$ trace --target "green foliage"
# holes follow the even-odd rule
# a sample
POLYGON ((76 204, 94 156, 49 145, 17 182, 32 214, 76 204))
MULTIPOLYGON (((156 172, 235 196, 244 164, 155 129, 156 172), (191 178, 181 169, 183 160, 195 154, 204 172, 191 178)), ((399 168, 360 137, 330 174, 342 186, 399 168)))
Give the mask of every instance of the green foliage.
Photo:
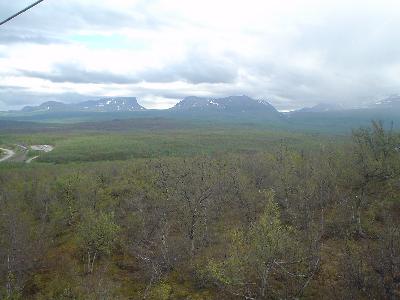
POLYGON ((370 182, 377 181, 381 183, 400 174, 400 166, 397 158, 399 153, 397 149, 400 143, 400 136, 392 132, 392 130, 386 131, 385 130, 382 123, 374 122, 372 128, 362 128, 353 132, 355 162, 355 166, 360 177, 360 185, 367 184, 370 182))
POLYGON ((398 134, 376 123, 371 128, 355 131, 352 140, 348 137, 329 137, 266 131, 248 127, 212 128, 208 131, 190 128, 184 130, 152 132, 146 130, 133 132, 70 131, 0 136, 4 143, 12 145, 19 142, 56 145, 54 152, 42 155, 42 161, 29 165, 13 163, 0 165, 0 298, 46 299, 240 299, 244 297, 259 299, 337 299, 380 298, 395 299, 399 294, 398 288, 400 231, 399 140, 398 134))
POLYGON ((158 284, 151 290, 150 297, 148 298, 156 300, 166 300, 171 299, 171 296, 172 288, 168 283, 162 282, 158 284))
POLYGON ((78 229, 78 235, 81 242, 82 248, 87 251, 100 254, 110 255, 117 240, 119 230, 119 226, 115 223, 113 214, 109 213, 102 213, 96 214, 90 211, 83 215, 83 219, 84 218, 81 222, 78 229))
POLYGON ((233 293, 249 297, 255 296, 263 298, 273 296, 273 273, 279 272, 282 263, 301 258, 301 246, 296 240, 296 234, 293 228, 283 225, 280 219, 280 215, 279 208, 273 198, 273 192, 266 192, 267 203, 265 208, 258 221, 252 226, 248 232, 237 230, 233 231, 231 238, 231 244, 226 259, 221 262, 210 261, 208 268, 211 276, 221 284, 232 290, 233 293), (272 290, 266 291, 267 288, 272 290))
POLYGON ((102 212, 98 213, 89 210, 85 214, 81 215, 83 219, 78 227, 78 239, 81 248, 87 256, 88 271, 93 272, 95 259, 99 256, 111 255, 118 238, 118 233, 120 230, 119 226, 115 222, 113 213, 106 213, 102 212))

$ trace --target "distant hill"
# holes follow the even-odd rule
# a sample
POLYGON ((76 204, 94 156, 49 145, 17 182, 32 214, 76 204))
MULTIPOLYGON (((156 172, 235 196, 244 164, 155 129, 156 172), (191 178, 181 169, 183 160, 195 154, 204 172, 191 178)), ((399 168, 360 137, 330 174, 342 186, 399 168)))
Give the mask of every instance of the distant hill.
POLYGON ((266 101, 262 100, 256 100, 251 98, 247 96, 231 96, 223 98, 205 98, 190 96, 192 97, 187 97, 178 103, 172 108, 170 110, 183 112, 187 111, 224 112, 234 112, 238 113, 255 112, 266 112, 277 115, 281 114, 270 104, 266 101))
MULTIPOLYGON (((232 96, 220 98, 197 97, 193 96, 184 98, 172 108, 159 110, 147 109, 139 105, 135 97, 112 97, 72 104, 68 104, 55 101, 49 101, 37 106, 28 106, 19 111, 7 112, 0 112, 0 120, 9 121, 60 123, 98 122, 89 126, 101 128, 107 127, 117 128, 132 127, 131 129, 140 128, 141 121, 149 127, 145 119, 157 120, 162 119, 174 120, 175 124, 185 124, 194 123, 198 126, 218 125, 251 126, 272 129, 285 128, 289 130, 335 133, 350 132, 352 128, 369 125, 372 120, 381 120, 388 124, 394 123, 395 129, 400 129, 400 95, 394 95, 377 101, 370 105, 359 108, 347 109, 337 105, 322 104, 288 113, 281 113, 266 101, 253 99, 247 96, 232 96), (135 122, 118 121, 116 120, 135 119, 135 122), (113 122, 104 126, 98 123, 112 121, 113 122)), ((10 126, 0 123, 0 127, 4 128, 26 127, 27 123, 10 126)))
POLYGON ((369 106, 369 108, 393 108, 400 109, 400 95, 391 95, 391 96, 384 98, 369 106))
POLYGON ((244 124, 250 125, 259 124, 263 126, 275 127, 285 121, 283 115, 279 112, 270 104, 266 101, 260 100, 256 100, 246 96, 231 96, 223 98, 202 98, 193 96, 185 98, 173 107, 169 109, 146 109, 137 103, 137 99, 133 97, 119 97, 105 98, 94 101, 87 101, 78 103, 70 104, 54 101, 49 101, 37 106, 28 106, 18 111, 0 112, 0 120, 30 121, 35 122, 60 123, 67 123, 90 122, 136 118, 171 118, 185 122, 192 121, 205 123, 210 122, 244 124))
POLYGON ((26 106, 21 109, 21 112, 30 112, 49 111, 66 111, 68 108, 70 106, 61 102, 53 101, 49 101, 43 103, 38 106, 26 106))
POLYGON ((142 111, 146 109, 143 106, 139 105, 135 97, 111 97, 109 98, 103 98, 99 100, 94 100, 71 104, 66 104, 61 102, 53 101, 49 101, 42 104, 38 106, 27 106, 22 109, 21 112, 121 112, 138 111, 142 111))
POLYGON ((311 107, 306 107, 293 112, 320 112, 337 111, 344 110, 344 109, 341 105, 337 104, 324 103, 320 103, 316 105, 311 107))

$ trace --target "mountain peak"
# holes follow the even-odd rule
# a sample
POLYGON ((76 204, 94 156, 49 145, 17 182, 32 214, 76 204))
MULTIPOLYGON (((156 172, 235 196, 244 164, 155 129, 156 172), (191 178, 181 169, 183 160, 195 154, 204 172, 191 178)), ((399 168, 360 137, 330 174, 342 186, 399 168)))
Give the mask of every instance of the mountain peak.
POLYGON ((186 97, 181 101, 175 105, 172 109, 176 111, 182 111, 186 110, 197 111, 222 111, 239 112, 262 111, 269 111, 278 113, 274 107, 265 100, 256 100, 249 97, 245 95, 239 96, 230 96, 223 98, 209 98, 192 96, 186 97))
POLYGON ((63 109, 65 108, 66 104, 56 101, 47 101, 37 106, 25 106, 21 111, 25 112, 44 111, 53 111, 63 109))
POLYGON ((342 105, 338 104, 330 103, 319 103, 311 107, 307 107, 300 109, 294 112, 320 112, 337 111, 342 110, 344 109, 342 105))
POLYGON ((146 109, 138 103, 136 97, 109 97, 107 98, 103 98, 99 100, 92 100, 84 102, 77 104, 79 110, 88 111, 108 112, 113 111, 141 111, 146 109))
POLYGON ((71 104, 66 104, 61 102, 55 101, 48 101, 43 103, 38 106, 27 106, 22 109, 23 112, 30 112, 53 111, 55 112, 60 111, 75 111, 98 112, 139 111, 146 110, 143 106, 139 105, 135 97, 109 97, 98 100, 91 100, 83 102, 71 104))

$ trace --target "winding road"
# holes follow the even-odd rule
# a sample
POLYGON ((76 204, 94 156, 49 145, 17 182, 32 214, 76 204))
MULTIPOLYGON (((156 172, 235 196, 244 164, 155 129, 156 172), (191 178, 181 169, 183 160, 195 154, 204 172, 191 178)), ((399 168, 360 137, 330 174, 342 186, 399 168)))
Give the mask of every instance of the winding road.
POLYGON ((13 150, 2 148, 0 148, 0 150, 1 150, 6 153, 5 156, 1 157, 0 158, 0 162, 6 161, 7 160, 11 158, 15 155, 15 152, 13 150))
POLYGON ((31 163, 31 162, 39 157, 40 156, 37 156, 30 158, 25 161, 27 164, 31 163))
POLYGON ((46 153, 50 152, 54 150, 54 146, 48 145, 33 145, 29 147, 23 145, 17 144, 14 145, 22 149, 18 150, 18 149, 14 151, 14 150, 3 148, 0 147, 0 163, 8 160, 14 157, 13 161, 18 162, 24 162, 28 164, 29 164, 36 159, 39 158, 39 155, 29 158, 27 158, 28 151, 31 149, 35 151, 41 151, 46 153))

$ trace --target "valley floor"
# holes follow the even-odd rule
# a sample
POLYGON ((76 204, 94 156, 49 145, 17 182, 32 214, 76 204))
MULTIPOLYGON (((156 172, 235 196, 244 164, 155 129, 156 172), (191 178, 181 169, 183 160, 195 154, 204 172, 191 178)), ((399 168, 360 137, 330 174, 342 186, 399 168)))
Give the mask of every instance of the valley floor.
POLYGON ((400 135, 374 122, 370 128, 355 130, 352 136, 325 135, 261 129, 246 126, 185 128, 117 130, 67 128, 34 132, 21 130, 0 134, 0 143, 8 155, 15 151, 15 155, 0 164, 0 299, 294 299, 395 299, 400 297, 400 157, 395 149, 400 143, 400 135), (37 151, 51 149, 45 145, 55 146, 52 152, 37 151))

